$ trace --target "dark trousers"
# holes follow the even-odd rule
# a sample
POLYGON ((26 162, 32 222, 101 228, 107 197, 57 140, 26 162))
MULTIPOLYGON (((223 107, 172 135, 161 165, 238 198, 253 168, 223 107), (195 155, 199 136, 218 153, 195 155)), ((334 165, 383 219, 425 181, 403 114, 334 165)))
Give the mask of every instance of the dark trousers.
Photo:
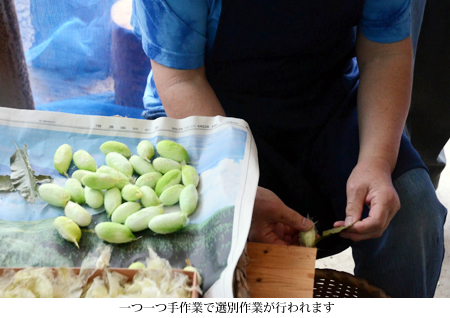
POLYGON ((412 21, 411 33, 413 45, 417 45, 416 49, 412 97, 410 113, 407 122, 407 128, 412 144, 419 153, 427 166, 434 186, 437 187, 441 172, 446 164, 437 160, 438 156, 450 137, 450 21, 448 17, 450 10, 450 0, 427 0, 422 20, 421 13, 423 9, 425 0, 413 0, 411 13, 412 21))

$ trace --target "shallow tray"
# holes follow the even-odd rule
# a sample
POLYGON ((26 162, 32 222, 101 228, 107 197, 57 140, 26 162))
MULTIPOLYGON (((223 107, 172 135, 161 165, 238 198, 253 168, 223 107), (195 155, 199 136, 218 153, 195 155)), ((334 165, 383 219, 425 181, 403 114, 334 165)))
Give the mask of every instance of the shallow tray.
MULTIPOLYGON (((117 272, 128 277, 128 281, 131 282, 134 276, 139 270, 139 269, 115 268, 107 268, 111 271, 117 272)), ((198 285, 197 274, 196 276, 194 272, 181 270, 182 269, 173 269, 173 271, 183 273, 188 276, 191 282, 193 287, 195 287, 198 285)), ((103 274, 103 270, 99 269, 94 272, 88 279, 88 283, 92 282, 94 278, 103 274)), ((0 277, 4 271, 9 270, 13 270, 17 272, 26 268, 19 268, 15 267, 11 268, 5 267, 0 267, 0 277)), ((198 288, 194 288, 191 295, 191 298, 198 298, 199 296, 197 289, 198 288)), ((68 267, 68 269, 73 271, 75 274, 79 274, 80 268, 78 267, 68 267)), ((50 267, 55 270, 58 268, 50 267)), ((37 268, 39 267, 34 267, 37 268)))

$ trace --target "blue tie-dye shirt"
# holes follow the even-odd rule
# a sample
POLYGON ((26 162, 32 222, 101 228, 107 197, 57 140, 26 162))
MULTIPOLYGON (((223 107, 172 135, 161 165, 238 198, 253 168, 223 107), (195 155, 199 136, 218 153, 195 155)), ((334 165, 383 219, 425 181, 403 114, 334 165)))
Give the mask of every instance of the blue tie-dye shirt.
MULTIPOLYGON (((149 58, 165 66, 178 69, 194 69, 203 66, 206 58, 210 53, 213 45, 220 16, 222 0, 133 0, 133 13, 131 21, 134 31, 142 40, 143 49, 149 58)), ((386 43, 399 41, 408 37, 410 33, 410 6, 411 0, 366 0, 364 4, 363 13, 358 27, 365 36, 372 41, 386 43)), ((152 72, 150 72, 145 93, 143 98, 145 110, 143 114, 144 118, 153 118, 166 116, 156 89, 152 72)))

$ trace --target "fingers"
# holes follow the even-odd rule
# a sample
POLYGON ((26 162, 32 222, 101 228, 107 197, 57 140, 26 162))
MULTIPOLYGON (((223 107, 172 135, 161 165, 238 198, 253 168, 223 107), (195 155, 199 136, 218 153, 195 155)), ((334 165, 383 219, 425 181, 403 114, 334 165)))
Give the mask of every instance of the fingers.
POLYGON ((263 221, 267 223, 280 223, 289 226, 298 231, 306 231, 312 228, 315 225, 312 221, 304 217, 294 210, 285 205, 277 195, 268 189, 259 186, 258 189, 254 209, 254 219, 258 219, 258 221, 263 221))
MULTIPOLYGON (((381 236, 388 226, 390 222, 400 208, 400 202, 397 193, 393 187, 386 187, 373 194, 374 195, 369 194, 368 199, 370 203, 370 209, 368 217, 356 223, 350 228, 342 232, 341 236, 355 241, 359 241, 372 238, 377 238, 381 236)), ((339 225, 337 221, 334 226, 339 225)))
POLYGON ((311 229, 314 225, 312 221, 305 217, 304 217, 296 211, 284 205, 280 210, 273 214, 273 221, 279 223, 286 225, 298 231, 307 231, 311 229))
POLYGON ((362 187, 355 183, 349 180, 347 187, 347 197, 346 216, 345 221, 343 225, 348 226, 361 219, 363 208, 366 200, 367 192, 367 187, 362 187))
POLYGON ((291 240, 286 240, 281 228, 277 225, 272 224, 265 227, 259 226, 251 226, 249 234, 249 240, 253 242, 257 242, 264 243, 280 245, 289 245, 291 240))
POLYGON ((296 240, 295 235, 300 231, 307 231, 315 225, 312 221, 302 216, 296 211, 288 207, 282 202, 280 198, 271 191, 262 187, 258 187, 253 213, 252 221, 249 236, 250 241, 283 245, 298 244, 298 235, 296 240))

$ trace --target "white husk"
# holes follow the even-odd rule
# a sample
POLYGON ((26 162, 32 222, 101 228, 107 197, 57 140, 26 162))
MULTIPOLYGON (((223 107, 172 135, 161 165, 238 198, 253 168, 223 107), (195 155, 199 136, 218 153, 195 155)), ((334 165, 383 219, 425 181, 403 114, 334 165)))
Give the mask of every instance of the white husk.
POLYGON ((85 298, 109 298, 108 288, 106 287, 105 282, 100 276, 96 276, 98 277, 95 277, 92 284, 88 290, 86 294, 85 298))
MULTIPOLYGON (((128 277, 116 272, 107 269, 111 255, 111 246, 102 244, 97 249, 89 254, 84 260, 78 276, 70 268, 61 267, 54 270, 48 267, 40 268, 26 268, 19 271, 5 270, 0 277, 0 298, 41 298, 45 297, 54 298, 63 298, 84 297, 88 298, 103 297, 113 298, 118 297, 125 297, 138 298, 143 297, 174 298, 179 297, 188 298, 194 289, 187 275, 173 270, 168 261, 160 257, 149 247, 149 257, 146 261, 147 269, 139 269, 131 282, 127 282, 128 277), (103 269, 103 275, 95 277, 91 284, 87 282, 97 269, 103 269)), ((197 285, 196 290, 201 293, 200 289, 197 285)))
POLYGON ((15 273, 11 271, 4 273, 0 278, 0 297, 15 298, 66 298, 81 297, 82 285, 79 277, 66 268, 59 268, 55 271, 51 268, 45 267, 43 268, 26 268, 15 273))

